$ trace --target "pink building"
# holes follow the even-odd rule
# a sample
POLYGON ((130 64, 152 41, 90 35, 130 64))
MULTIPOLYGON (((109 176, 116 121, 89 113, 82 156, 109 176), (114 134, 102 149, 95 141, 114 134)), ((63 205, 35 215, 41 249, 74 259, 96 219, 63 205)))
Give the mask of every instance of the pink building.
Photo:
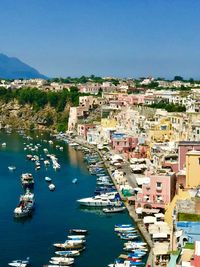
POLYGON ((186 159, 186 154, 188 151, 195 150, 200 151, 200 141, 181 141, 180 143, 179 141, 178 150, 178 159, 179 157, 178 164, 178 169, 179 171, 183 169, 185 167, 186 159))
POLYGON ((118 100, 121 101, 125 102, 124 103, 124 105, 133 105, 144 104, 144 95, 138 95, 140 94, 136 95, 132 94, 128 95, 122 95, 122 94, 118 96, 118 100))
POLYGON ((141 193, 137 194, 135 202, 135 206, 136 208, 140 207, 149 208, 159 208, 164 209, 166 204, 170 203, 173 198, 175 194, 175 186, 176 178, 174 173, 167 174, 163 174, 159 173, 161 174, 149 175, 149 183, 147 184, 143 184, 141 193))
POLYGON ((96 125, 92 124, 78 124, 77 129, 77 131, 78 135, 85 139, 87 138, 87 134, 89 129, 95 129, 96 127, 96 125))
POLYGON ((113 149, 118 152, 125 153, 133 152, 136 147, 138 143, 138 138, 136 137, 131 137, 124 134, 118 133, 114 133, 111 138, 111 142, 112 146, 113 149))

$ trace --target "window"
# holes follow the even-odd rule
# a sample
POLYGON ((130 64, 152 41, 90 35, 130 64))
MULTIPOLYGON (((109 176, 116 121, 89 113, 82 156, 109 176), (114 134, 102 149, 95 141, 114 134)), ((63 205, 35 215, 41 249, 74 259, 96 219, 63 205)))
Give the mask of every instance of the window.
POLYGON ((162 183, 161 182, 157 182, 157 187, 161 187, 162 185, 162 183))

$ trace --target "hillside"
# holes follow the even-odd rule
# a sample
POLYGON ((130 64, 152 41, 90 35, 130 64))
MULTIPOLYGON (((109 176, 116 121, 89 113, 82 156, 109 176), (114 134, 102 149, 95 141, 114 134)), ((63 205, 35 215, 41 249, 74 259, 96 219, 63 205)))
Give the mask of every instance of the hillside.
POLYGON ((37 78, 42 78, 46 79, 47 77, 39 73, 37 70, 26 64, 17 58, 13 57, 9 57, 3 54, 0 54, 0 78, 7 79, 17 79, 22 78, 26 79, 37 78))

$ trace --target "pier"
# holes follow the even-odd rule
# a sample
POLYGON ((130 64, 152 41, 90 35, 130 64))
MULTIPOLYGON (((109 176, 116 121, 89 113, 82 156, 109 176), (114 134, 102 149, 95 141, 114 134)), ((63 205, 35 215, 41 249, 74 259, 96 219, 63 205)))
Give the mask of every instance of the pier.
MULTIPOLYGON (((104 163, 105 166, 116 188, 128 211, 130 216, 134 221, 142 237, 148 245, 149 251, 149 253, 146 264, 146 267, 150 265, 152 267, 154 266, 153 261, 153 253, 152 249, 153 247, 153 243, 150 236, 148 232, 143 224, 142 220, 138 218, 138 216, 135 211, 134 205, 130 205, 127 200, 122 193, 119 188, 119 186, 112 174, 110 168, 111 167, 108 161, 105 161, 102 152, 99 150, 94 146, 89 144, 84 140, 80 140, 80 138, 75 138, 74 141, 81 145, 94 150, 98 153, 104 163)), ((122 167, 121 171, 122 171, 126 174, 126 178, 128 182, 132 187, 136 187, 136 180, 132 178, 133 176, 127 162, 125 162, 125 163, 122 167)))

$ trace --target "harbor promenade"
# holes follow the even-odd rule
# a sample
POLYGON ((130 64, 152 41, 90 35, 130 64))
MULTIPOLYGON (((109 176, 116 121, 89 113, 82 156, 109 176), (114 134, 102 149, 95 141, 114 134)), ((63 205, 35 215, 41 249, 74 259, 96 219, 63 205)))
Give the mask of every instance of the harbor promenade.
MULTIPOLYGON (((116 188, 128 211, 130 216, 134 221, 141 235, 145 241, 148 245, 149 249, 149 253, 148 258, 146 263, 146 267, 152 266, 151 267, 155 266, 154 265, 153 260, 153 254, 152 250, 153 246, 153 243, 150 236, 148 232, 143 224, 142 220, 138 218, 138 216, 135 211, 135 207, 128 202, 127 199, 122 193, 119 187, 119 185, 112 174, 110 162, 105 160, 101 150, 97 149, 97 147, 93 145, 88 144, 86 141, 80 138, 75 138, 74 141, 81 145, 86 147, 90 149, 94 149, 99 155, 104 163, 105 166, 116 188)), ((127 179, 129 185, 133 188, 137 186, 136 179, 135 175, 132 173, 128 162, 125 160, 120 170, 125 174, 125 179, 127 179)))

